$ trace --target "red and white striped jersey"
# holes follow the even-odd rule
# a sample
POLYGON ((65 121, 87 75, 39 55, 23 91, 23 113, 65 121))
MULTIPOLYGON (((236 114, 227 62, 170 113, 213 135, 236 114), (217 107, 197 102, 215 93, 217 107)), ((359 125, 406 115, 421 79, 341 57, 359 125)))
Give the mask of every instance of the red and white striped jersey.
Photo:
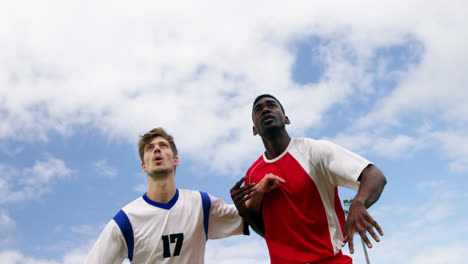
POLYGON ((272 173, 284 179, 285 183, 280 184, 279 188, 265 195, 263 201, 263 215, 266 232, 265 237, 268 247, 272 264, 279 263, 351 263, 351 259, 341 253, 344 238, 343 229, 345 218, 337 190, 337 186, 349 187, 355 190, 359 188, 358 179, 362 170, 371 163, 362 157, 328 141, 303 138, 292 138, 286 150, 281 155, 269 161, 264 154, 248 169, 246 183, 258 183, 267 173, 272 173))

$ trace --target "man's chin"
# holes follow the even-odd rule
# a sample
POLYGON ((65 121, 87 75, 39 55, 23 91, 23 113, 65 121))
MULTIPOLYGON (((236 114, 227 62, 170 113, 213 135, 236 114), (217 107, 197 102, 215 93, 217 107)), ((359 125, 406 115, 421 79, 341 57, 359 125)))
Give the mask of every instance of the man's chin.
POLYGON ((155 169, 151 171, 148 175, 154 178, 156 178, 165 177, 169 175, 170 170, 166 169, 162 169, 162 168, 160 169, 155 169))
POLYGON ((264 125, 262 128, 263 132, 266 133, 270 133, 275 132, 281 130, 282 127, 285 127, 274 123, 270 123, 272 124, 264 125))
POLYGON ((277 125, 271 124, 273 125, 270 125, 262 127, 262 133, 259 135, 263 136, 267 136, 266 137, 278 135, 280 132, 282 127, 277 125))

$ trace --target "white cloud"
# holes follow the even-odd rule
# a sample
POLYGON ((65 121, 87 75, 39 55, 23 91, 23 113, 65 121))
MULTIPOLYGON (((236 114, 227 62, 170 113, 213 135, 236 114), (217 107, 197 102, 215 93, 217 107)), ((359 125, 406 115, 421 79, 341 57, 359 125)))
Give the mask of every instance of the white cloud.
POLYGON ((24 148, 20 146, 14 146, 14 147, 6 145, 7 144, 1 144, 1 141, 0 143, 0 151, 4 154, 10 157, 13 157, 22 152, 24 148))
POLYGON ((32 167, 21 169, 16 168, 0 163, 0 204, 7 203, 11 203, 40 198, 43 194, 51 191, 53 184, 57 181, 69 178, 75 171, 67 167, 63 161, 49 155, 45 155, 44 159, 35 161, 32 167))
POLYGON ((467 135, 463 129, 460 129, 456 131, 442 131, 435 133, 435 137, 441 142, 442 148, 448 157, 452 159, 452 161, 449 165, 451 170, 454 172, 463 172, 468 171, 468 139, 467 135))
MULTIPOLYGON (((122 137, 134 143, 139 135, 156 126, 162 126, 175 135, 177 141, 190 158, 205 165, 217 160, 211 169, 238 172, 241 166, 257 156, 259 139, 250 136, 250 107, 254 96, 264 92, 275 93, 287 106, 287 111, 293 121, 291 131, 298 135, 323 122, 323 115, 337 105, 345 105, 351 100, 358 100, 373 110, 353 124, 349 134, 362 134, 370 128, 379 127, 378 137, 390 143, 371 151, 384 151, 386 155, 402 152, 426 142, 422 135, 412 136, 401 132, 398 138, 385 132, 396 126, 401 129, 402 118, 419 113, 423 119, 432 119, 435 114, 440 122, 466 124, 468 113, 464 106, 468 98, 465 87, 466 79, 468 37, 464 33, 467 24, 462 11, 466 9, 466 2, 454 0, 449 6, 439 1, 411 1, 403 5, 395 1, 348 3, 340 1, 315 2, 305 1, 285 4, 270 1, 266 10, 263 4, 239 1, 174 4, 157 1, 144 1, 131 5, 118 1, 111 5, 87 1, 64 4, 60 1, 49 1, 47 5, 29 1, 15 1, 0 13, 2 27, 0 37, 2 41, 0 75, 0 140, 22 139, 47 141, 53 131, 68 136, 76 125, 90 124, 112 137, 122 137), (291 71, 296 56, 290 45, 315 36, 325 42, 316 48, 325 70, 318 83, 302 85, 292 82, 291 71), (388 58, 381 58, 376 66, 374 61, 379 50, 404 46, 421 57, 415 63, 410 59, 395 69, 391 69, 388 58), (393 76, 397 88, 389 92, 373 82, 393 76), (396 149, 386 149, 395 142, 396 149)), ((453 163, 454 170, 465 170, 466 154, 462 153, 453 163)))
POLYGON ((90 241, 85 244, 75 248, 65 253, 62 257, 58 257, 54 259, 50 259, 33 257, 24 255, 20 250, 8 250, 0 251, 0 263, 11 264, 59 264, 57 263, 66 264, 81 264, 85 259, 94 241, 90 241))
POLYGON ((89 252, 89 249, 86 247, 82 247, 84 248, 78 248, 71 251, 65 254, 63 258, 63 264, 82 264, 87 256, 89 252))
MULTIPOLYGON (((205 263, 209 264, 252 263, 269 263, 268 253, 265 242, 259 237, 255 235, 256 236, 244 237, 234 237, 218 240, 209 240, 207 244, 205 255, 205 263)), ((70 264, 75 264, 82 263, 86 257, 95 241, 90 240, 86 243, 79 246, 64 253, 63 257, 58 257, 53 260, 49 260, 41 258, 26 256, 19 250, 12 250, 0 251, 0 263, 15 264, 53 264, 57 263, 70 264)), ((122 263, 130 263, 127 259, 122 263)))
POLYGON ((428 228, 439 225, 452 219, 454 215, 461 210, 461 204, 456 202, 462 194, 460 191, 464 189, 464 185, 454 186, 448 182, 441 180, 436 181, 425 181, 419 182, 416 186, 417 192, 413 193, 415 200, 421 200, 425 202, 415 205, 398 205, 398 210, 393 210, 393 214, 403 214, 407 216, 407 224, 411 229, 416 228, 428 228))
POLYGON ((440 180, 420 181, 411 196, 405 203, 396 201, 392 203, 374 208, 371 214, 379 223, 385 234, 380 243, 375 243, 375 247, 369 251, 371 263, 453 263, 465 263, 460 258, 459 245, 463 245, 468 231, 466 224, 468 217, 464 209, 464 203, 459 201, 467 187, 463 185, 455 185, 451 182, 440 180), (432 256, 439 261, 433 261, 425 262, 426 256, 432 256), (443 251, 449 248, 453 248, 453 252, 449 251, 443 251), (452 252, 455 259, 451 259, 452 252), (455 260, 448 262, 444 260, 455 260))
POLYGON ((1 263, 12 264, 57 264, 60 263, 52 260, 30 258, 25 256, 18 251, 14 250, 11 250, 7 251, 1 251, 0 254, 0 261, 1 263))
POLYGON ((78 226, 74 226, 70 227, 71 231, 74 233, 82 234, 87 235, 93 236, 99 233, 100 231, 101 230, 97 230, 95 227, 88 225, 82 225, 78 226))
POLYGON ((453 243, 449 245, 437 247, 435 248, 429 247, 425 247, 425 249, 420 252, 410 260, 409 264, 445 264, 460 263, 464 263, 468 257, 468 253, 464 244, 453 243))
POLYGON ((269 263, 269 259, 268 250, 263 239, 256 235, 252 235, 249 237, 234 237, 218 240, 209 240, 207 244, 205 256, 205 263, 210 264, 218 264, 253 263, 269 263))
POLYGON ((92 164, 99 175, 107 177, 112 179, 116 177, 117 175, 117 170, 109 165, 107 161, 108 160, 101 160, 94 163, 92 164))
POLYGON ((47 155, 44 160, 36 160, 31 168, 27 168, 23 169, 22 173, 23 177, 20 182, 25 185, 45 185, 55 180, 65 179, 72 175, 74 171, 68 168, 63 161, 54 157, 47 155))
MULTIPOLYGON (((264 92, 272 93, 282 101, 293 124, 289 128, 293 135, 303 135, 305 131, 327 124, 327 113, 341 108, 350 124, 333 139, 360 153, 372 152, 393 158, 405 158, 422 149, 439 146, 449 160, 451 171, 462 173, 468 171, 468 125, 467 90, 468 46, 466 1, 454 0, 448 4, 441 1, 360 1, 356 2, 328 1, 263 2, 231 1, 191 2, 141 1, 130 4, 124 1, 103 2, 89 1, 69 2, 49 0, 45 2, 19 0, 10 2, 0 12, 0 151, 12 157, 23 150, 18 142, 50 141, 53 133, 68 136, 84 125, 94 127, 112 138, 123 138, 135 144, 138 136, 156 126, 163 126, 175 136, 182 155, 205 167, 225 173, 239 173, 247 162, 254 160, 262 151, 260 138, 251 136, 250 108, 254 96, 264 92), (291 70, 297 56, 291 47, 312 37, 322 40, 316 47, 317 57, 325 70, 317 83, 299 84, 292 81, 291 70), (380 51, 395 47, 407 48, 410 57, 392 69, 392 64, 400 55, 377 56, 380 51), (371 111, 363 116, 353 109, 358 103, 371 111), (381 81, 395 82, 395 88, 382 87, 381 81), (14 148, 3 147, 7 141, 16 143, 14 148)), ((440 224, 460 209, 453 192, 438 193, 428 204, 413 207, 397 204, 386 213, 393 217, 384 228, 387 237, 369 253, 379 263, 405 263, 429 256, 434 260, 446 249, 455 256, 461 256, 458 242, 453 242, 453 253, 444 245, 431 247, 431 252, 422 251, 420 246, 434 239, 426 234, 457 235, 456 229, 445 230, 440 224), (408 223, 391 226, 400 219, 410 218, 408 223)), ((0 163, 0 204, 38 198, 52 188, 53 184, 70 176, 74 172, 58 159, 46 157, 25 170, 0 163), (38 178, 28 177, 31 172, 38 178)), ((28 258, 18 251, 2 251, 0 255, 0 263, 59 263, 28 258)), ((246 245, 259 249, 259 244, 243 242, 229 244, 213 242, 214 247, 227 254, 246 245)), ((5 211, 2 222, 7 230, 12 229, 12 220, 5 211)), ((68 254, 70 263, 85 255, 77 251, 68 254)), ((207 259, 213 262, 223 256, 211 250, 207 259)), ((242 260, 253 262, 265 256, 245 255, 242 260)), ((467 193, 458 193, 459 197, 467 197, 467 193)))
POLYGON ((378 133, 374 134, 363 132, 355 134, 340 134, 329 140, 345 147, 355 152, 362 154, 367 152, 371 152, 387 158, 396 159, 409 158, 416 152, 427 146, 425 138, 415 137, 403 134, 390 136, 380 135, 378 133))
MULTIPOLYGON (((412 32, 423 46, 423 55, 420 63, 410 68, 406 75, 388 97, 381 98, 374 104, 374 110, 360 120, 355 127, 359 128, 356 133, 373 129, 378 129, 391 134, 392 129, 405 130, 404 119, 413 118, 410 122, 417 125, 430 120, 445 128, 442 132, 439 128, 432 128, 431 134, 459 133, 463 136, 467 134, 467 118, 468 114, 466 106, 468 95, 465 88, 468 76, 461 70, 468 66, 467 53, 463 47, 468 43, 468 38, 466 34, 461 33, 462 28, 466 27, 466 21, 463 21, 463 9, 465 4, 461 1, 452 1, 450 7, 443 7, 432 1, 424 10, 426 14, 418 13, 415 17, 415 23, 407 25, 408 32, 412 32), (449 13, 441 10, 451 9, 449 13)), ((460 148, 432 138, 425 143, 431 145, 435 143, 446 149, 447 156, 453 160, 451 166, 454 171, 467 171, 467 153, 461 153, 460 148)), ((417 135, 416 141, 427 140, 427 135, 423 133, 417 135)))
POLYGON ((0 234, 8 232, 14 229, 16 225, 15 220, 10 217, 8 211, 4 210, 1 207, 0 209, 0 234))

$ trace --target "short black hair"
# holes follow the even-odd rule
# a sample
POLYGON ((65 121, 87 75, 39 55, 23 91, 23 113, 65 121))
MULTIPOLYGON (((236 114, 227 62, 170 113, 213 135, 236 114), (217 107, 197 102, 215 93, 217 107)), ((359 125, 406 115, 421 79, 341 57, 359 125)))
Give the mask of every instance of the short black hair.
POLYGON ((278 99, 272 95, 268 94, 263 94, 258 96, 256 96, 258 97, 254 100, 252 108, 253 108, 258 101, 263 98, 268 97, 273 99, 278 102, 280 106, 283 113, 284 115, 285 113, 284 109, 282 105, 278 99))

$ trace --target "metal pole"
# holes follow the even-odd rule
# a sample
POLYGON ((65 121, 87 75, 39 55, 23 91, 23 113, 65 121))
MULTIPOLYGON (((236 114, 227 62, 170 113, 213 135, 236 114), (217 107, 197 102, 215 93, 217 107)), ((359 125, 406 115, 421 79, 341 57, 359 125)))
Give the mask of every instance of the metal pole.
POLYGON ((371 264, 370 263, 367 251, 366 246, 363 240, 362 241, 362 237, 361 239, 362 245, 364 250, 366 261, 367 264, 371 264))

